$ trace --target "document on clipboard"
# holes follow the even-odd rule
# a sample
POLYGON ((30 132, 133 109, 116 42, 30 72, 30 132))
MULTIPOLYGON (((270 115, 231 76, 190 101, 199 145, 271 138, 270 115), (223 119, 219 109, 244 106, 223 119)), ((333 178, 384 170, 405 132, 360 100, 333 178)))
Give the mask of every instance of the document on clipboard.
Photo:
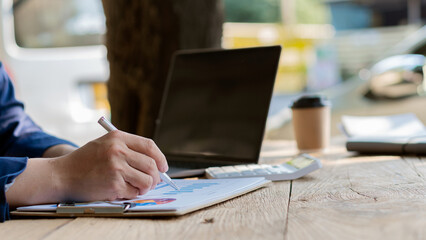
POLYGON ((101 201, 85 203, 69 203, 51 204, 20 207, 10 213, 15 216, 76 217, 86 216, 89 217, 97 216, 114 217, 132 217, 155 216, 178 216, 219 203, 244 194, 250 192, 267 185, 270 181, 262 177, 260 178, 218 179, 192 180, 174 180, 176 184, 180 187, 180 190, 175 190, 171 186, 164 183, 158 184, 156 188, 144 195, 140 195, 136 199, 117 201, 101 201))

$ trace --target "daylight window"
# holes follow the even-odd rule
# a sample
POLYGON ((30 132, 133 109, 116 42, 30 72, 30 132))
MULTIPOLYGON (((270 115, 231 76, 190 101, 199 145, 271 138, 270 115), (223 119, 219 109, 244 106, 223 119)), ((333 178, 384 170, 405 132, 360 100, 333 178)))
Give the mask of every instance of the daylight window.
POLYGON ((101 0, 63 0, 59 1, 55 0, 14 0, 14 4, 13 8, 15 28, 15 36, 17 44, 21 47, 28 48, 42 48, 65 47, 95 45, 102 44, 105 31, 105 17, 103 11, 101 0))

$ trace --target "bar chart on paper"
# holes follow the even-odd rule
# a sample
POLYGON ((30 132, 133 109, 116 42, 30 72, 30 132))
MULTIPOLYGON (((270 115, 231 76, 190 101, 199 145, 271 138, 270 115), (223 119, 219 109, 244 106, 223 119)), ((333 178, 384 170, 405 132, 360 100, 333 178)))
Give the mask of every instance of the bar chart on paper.
POLYGON ((135 205, 128 211, 165 210, 178 210, 178 209, 211 202, 220 199, 232 196, 235 194, 240 193, 246 189, 252 189, 254 186, 264 184, 268 181, 263 178, 256 178, 254 179, 221 179, 189 180, 174 180, 177 185, 179 186, 180 190, 176 190, 167 184, 163 183, 158 184, 156 188, 144 195, 140 196, 136 199, 124 201, 118 201, 115 203, 129 202, 135 205))
POLYGON ((18 208, 15 214, 20 215, 30 216, 34 215, 39 216, 55 216, 59 213, 61 217, 90 216, 102 216, 115 217, 130 216, 134 217, 145 216, 179 216, 232 198, 244 194, 262 187, 271 182, 262 177, 257 178, 219 179, 187 180, 176 180, 174 181, 180 190, 176 190, 168 184, 164 183, 158 184, 156 188, 150 191, 146 195, 141 195, 134 199, 115 201, 100 201, 84 203, 72 203, 72 205, 57 207, 57 205, 37 205, 18 208))
MULTIPOLYGON (((207 182, 203 182, 201 183, 192 183, 188 185, 181 187, 180 186, 180 190, 173 190, 163 193, 165 195, 176 195, 184 193, 193 193, 193 192, 204 188, 208 188, 215 185, 217 185, 220 183, 212 182, 213 183, 207 182)), ((162 187, 161 185, 160 187, 162 187)))

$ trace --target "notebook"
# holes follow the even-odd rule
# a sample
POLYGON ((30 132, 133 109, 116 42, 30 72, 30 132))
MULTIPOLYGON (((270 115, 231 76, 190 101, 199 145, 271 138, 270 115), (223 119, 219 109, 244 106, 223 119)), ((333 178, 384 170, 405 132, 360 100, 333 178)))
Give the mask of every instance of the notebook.
POLYGON ((343 130, 348 137, 346 145, 348 151, 356 151, 362 153, 387 154, 422 154, 422 155, 426 154, 426 129, 422 122, 412 113, 405 113, 407 114, 402 114, 383 116, 342 116, 342 124, 343 130))
POLYGON ((228 50, 219 49, 179 51, 174 56, 171 66, 162 101, 159 117, 156 122, 154 140, 167 158, 170 168, 168 174, 172 177, 180 177, 203 174, 205 168, 215 166, 257 163, 258 161, 279 60, 281 50, 281 46, 271 46, 228 50))
POLYGON ((51 204, 21 207, 10 213, 15 216, 30 216, 53 217, 91 217, 95 216, 112 217, 131 217, 154 216, 178 216, 203 208, 213 205, 244 194, 262 187, 271 182, 262 178, 242 178, 238 179, 226 179, 214 180, 210 179, 198 180, 185 180, 177 179, 173 181, 180 187, 179 191, 164 183, 158 184, 156 188, 143 195, 139 196, 135 199, 119 201, 112 201, 108 202, 100 201, 88 203, 73 203, 51 204))

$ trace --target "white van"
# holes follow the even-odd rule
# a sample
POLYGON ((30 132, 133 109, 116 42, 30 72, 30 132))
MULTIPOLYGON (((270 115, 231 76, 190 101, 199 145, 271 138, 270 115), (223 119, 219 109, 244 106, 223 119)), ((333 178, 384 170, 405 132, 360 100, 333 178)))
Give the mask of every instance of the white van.
POLYGON ((14 82, 18 99, 24 102, 26 110, 36 123, 40 125, 45 131, 74 142, 81 145, 103 134, 104 130, 97 124, 97 119, 102 115, 109 114, 105 83, 109 76, 109 69, 106 57, 106 47, 102 44, 105 31, 105 18, 100 0, 1 0, 0 33, 0 59, 6 67, 14 82))

